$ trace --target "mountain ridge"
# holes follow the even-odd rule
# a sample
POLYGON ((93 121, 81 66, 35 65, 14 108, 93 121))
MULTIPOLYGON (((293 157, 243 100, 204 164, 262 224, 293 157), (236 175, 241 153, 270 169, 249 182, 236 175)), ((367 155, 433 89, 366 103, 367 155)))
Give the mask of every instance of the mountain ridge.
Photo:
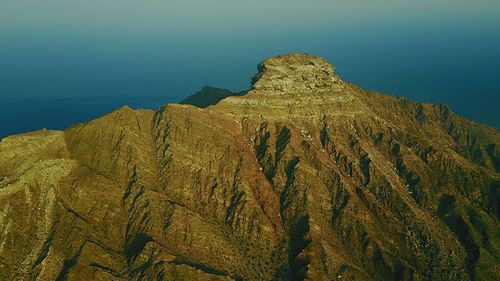
POLYGON ((217 103, 221 100, 229 96, 237 96, 244 95, 246 91, 236 92, 231 92, 230 90, 208 86, 204 86, 202 89, 187 97, 179 102, 179 104, 188 104, 203 108, 213 105, 217 103))
POLYGON ((260 64, 250 90, 243 96, 229 96, 203 109, 190 105, 168 104, 156 111, 121 108, 90 122, 73 126, 63 131, 40 131, 5 138, 0 143, 0 248, 0 278, 37 280, 208 280, 496 280, 500 275, 499 227, 500 137, 498 130, 466 120, 454 114, 448 106, 414 102, 368 92, 341 80, 332 66, 323 59, 305 54, 291 54, 268 59, 260 64))

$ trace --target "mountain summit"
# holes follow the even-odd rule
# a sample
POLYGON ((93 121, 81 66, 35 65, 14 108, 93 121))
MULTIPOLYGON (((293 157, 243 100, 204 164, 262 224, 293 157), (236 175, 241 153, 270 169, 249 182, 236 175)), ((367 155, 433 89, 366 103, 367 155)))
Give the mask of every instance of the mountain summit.
POLYGON ((250 90, 244 95, 216 99, 200 108, 190 105, 169 104, 156 111, 121 108, 95 120, 60 131, 45 130, 8 137, 0 141, 0 280, 500 280, 500 151, 500 131, 456 116, 448 106, 415 102, 365 91, 340 79, 332 66, 323 59, 305 54, 292 54, 268 59, 260 64, 250 90))
POLYGON ((300 91, 325 88, 330 87, 335 84, 339 84, 341 80, 335 73, 334 67, 322 58, 313 56, 306 54, 290 54, 283 56, 279 56, 268 59, 258 65, 258 74, 252 80, 252 88, 256 90, 281 91, 281 92, 300 91))

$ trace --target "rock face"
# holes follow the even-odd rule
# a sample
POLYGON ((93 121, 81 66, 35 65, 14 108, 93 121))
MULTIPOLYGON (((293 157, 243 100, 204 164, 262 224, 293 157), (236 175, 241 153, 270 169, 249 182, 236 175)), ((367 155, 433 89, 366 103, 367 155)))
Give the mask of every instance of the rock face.
POLYGON ((41 131, 4 138, 0 144, 0 280, 500 280, 500 151, 500 131, 459 118, 447 106, 414 102, 364 91, 339 79, 332 66, 320 58, 302 54, 293 54, 269 59, 260 64, 251 89, 246 95, 226 98, 215 105, 203 109, 188 105, 170 104, 155 112, 124 107, 91 122, 74 126, 64 131, 41 131))

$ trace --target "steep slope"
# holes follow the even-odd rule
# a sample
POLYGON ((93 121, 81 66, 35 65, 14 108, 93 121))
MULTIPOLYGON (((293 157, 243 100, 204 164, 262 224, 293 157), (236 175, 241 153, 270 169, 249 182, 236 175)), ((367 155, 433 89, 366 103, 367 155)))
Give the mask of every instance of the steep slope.
POLYGON ((86 124, 80 124, 63 131, 42 131, 5 138, 0 145, 0 279, 53 280, 500 280, 499 188, 500 184, 500 134, 497 130, 468 121, 453 114, 447 106, 418 103, 365 91, 340 80, 330 64, 320 58, 302 54, 292 54, 269 59, 260 64, 251 89, 246 95, 226 98, 204 109, 186 105, 170 104, 155 112, 122 108, 86 124))

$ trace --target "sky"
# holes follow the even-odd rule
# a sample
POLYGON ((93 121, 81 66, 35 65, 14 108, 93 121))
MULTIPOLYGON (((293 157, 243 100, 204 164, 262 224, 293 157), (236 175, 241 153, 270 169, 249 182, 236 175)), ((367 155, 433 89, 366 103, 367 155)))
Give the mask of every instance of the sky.
POLYGON ((44 127, 61 129, 75 122, 87 121, 124 104, 136 107, 157 107, 164 103, 177 101, 206 85, 228 88, 235 91, 246 90, 259 62, 268 57, 291 52, 306 52, 324 57, 334 65, 342 78, 364 88, 423 101, 448 103, 458 113, 468 118, 500 128, 500 119, 497 112, 500 101, 500 1, 426 0, 353 0, 349 1, 329 0, 300 1, 296 0, 181 0, 0 0, 0 137, 44 127))

